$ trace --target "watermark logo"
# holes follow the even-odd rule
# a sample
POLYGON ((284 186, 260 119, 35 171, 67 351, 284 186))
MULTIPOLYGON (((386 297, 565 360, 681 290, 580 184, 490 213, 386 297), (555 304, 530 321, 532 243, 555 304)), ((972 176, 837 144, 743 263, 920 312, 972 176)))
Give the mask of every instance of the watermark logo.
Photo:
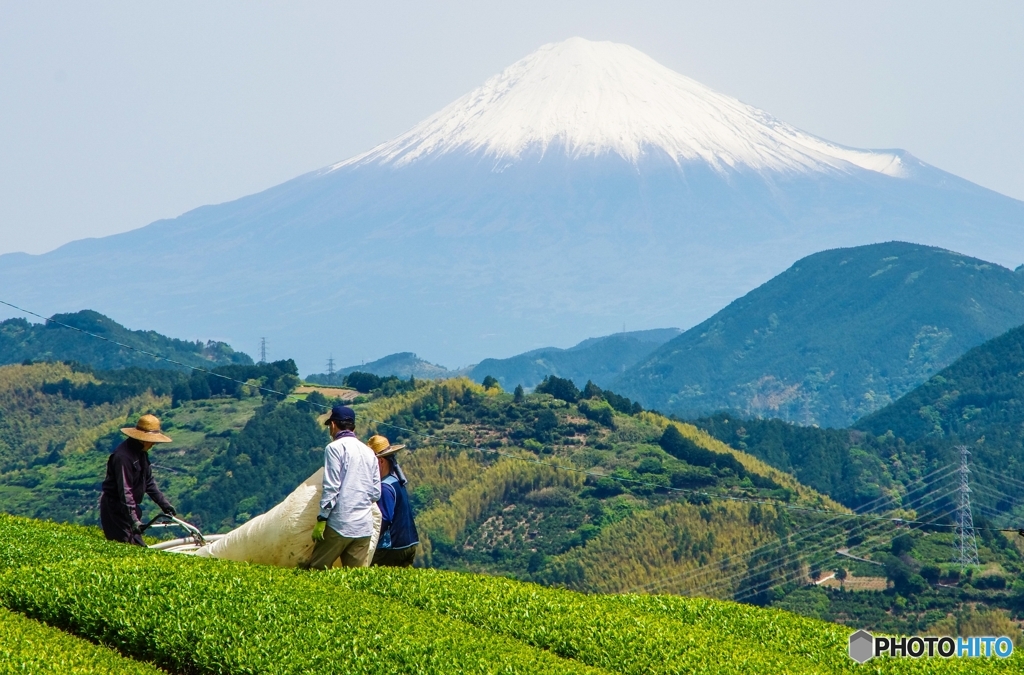
POLYGON ((864 630, 859 630, 850 635, 848 652, 851 659, 862 664, 873 658, 882 656, 920 658, 938 656, 944 658, 953 658, 994 657, 1006 658, 1012 655, 1014 647, 1012 639, 1006 636, 958 637, 913 636, 909 637, 876 637, 864 630))

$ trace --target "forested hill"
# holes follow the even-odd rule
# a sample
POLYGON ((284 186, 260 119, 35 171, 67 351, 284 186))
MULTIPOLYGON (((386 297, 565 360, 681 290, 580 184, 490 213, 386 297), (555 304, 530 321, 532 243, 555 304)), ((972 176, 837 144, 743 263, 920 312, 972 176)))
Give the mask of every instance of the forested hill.
POLYGON ((855 428, 877 435, 890 433, 914 445, 936 447, 963 443, 971 446, 974 462, 987 476, 979 476, 978 481, 1020 481, 1018 492, 1024 493, 1024 438, 1021 431, 1024 426, 1024 326, 1020 326, 975 348, 893 404, 859 421, 855 428))
POLYGON ((732 410, 743 416, 777 417, 807 425, 843 427, 899 398, 976 345, 1024 322, 1024 276, 1003 267, 941 249, 908 243, 893 242, 852 248, 830 250, 801 259, 792 267, 655 351, 608 386, 648 406, 689 417, 720 410, 732 410))
MULTIPOLYGON (((920 477, 938 472, 950 473, 960 463, 959 445, 970 447, 972 502, 977 522, 987 522, 1003 527, 1019 527, 1024 517, 1024 325, 974 348, 897 401, 857 422, 851 429, 825 429, 806 427, 772 419, 743 419, 723 413, 694 421, 695 425, 734 448, 743 450, 778 468, 791 472, 803 483, 829 495, 853 509, 881 495, 890 494, 895 486, 909 486, 920 477)), ((946 498, 945 507, 953 508, 953 498, 946 498)))
MULTIPOLYGON (((0 365, 33 361, 56 361, 75 362, 102 370, 109 370, 130 367, 155 368, 173 368, 173 365, 59 325, 53 322, 33 323, 16 318, 0 322, 0 365)), ((252 365, 253 361, 248 355, 234 350, 224 342, 195 342, 167 337, 156 332, 130 330, 98 312, 84 310, 74 313, 53 315, 52 320, 140 349, 156 353, 192 366, 252 365)))

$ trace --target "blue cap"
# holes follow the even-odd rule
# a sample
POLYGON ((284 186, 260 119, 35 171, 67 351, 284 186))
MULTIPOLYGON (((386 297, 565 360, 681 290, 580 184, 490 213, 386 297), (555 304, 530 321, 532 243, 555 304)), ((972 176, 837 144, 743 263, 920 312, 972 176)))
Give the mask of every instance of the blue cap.
POLYGON ((329 418, 325 421, 325 425, 329 424, 331 421, 340 422, 348 421, 351 422, 355 422, 356 417, 353 409, 344 405, 339 405, 332 408, 329 418))

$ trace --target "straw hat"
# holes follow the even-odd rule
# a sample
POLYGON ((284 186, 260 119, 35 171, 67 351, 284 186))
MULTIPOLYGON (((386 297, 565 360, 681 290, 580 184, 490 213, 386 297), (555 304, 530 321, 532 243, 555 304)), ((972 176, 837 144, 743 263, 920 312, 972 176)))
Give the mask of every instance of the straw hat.
POLYGON ((145 414, 139 418, 135 427, 129 427, 121 428, 122 433, 129 437, 143 442, 162 443, 168 443, 173 440, 161 432, 160 420, 156 416, 149 414, 145 414))
POLYGON ((380 435, 374 435, 369 440, 367 444, 374 452, 378 458, 390 456, 405 448, 405 445, 391 445, 388 439, 380 435))

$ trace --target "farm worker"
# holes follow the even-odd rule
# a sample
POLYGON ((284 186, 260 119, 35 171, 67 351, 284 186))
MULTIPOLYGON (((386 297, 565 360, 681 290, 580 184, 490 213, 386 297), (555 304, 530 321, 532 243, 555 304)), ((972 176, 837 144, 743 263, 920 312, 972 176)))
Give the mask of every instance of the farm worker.
POLYGON ((106 539, 143 546, 141 517, 142 511, 140 502, 146 493, 166 514, 175 515, 175 510, 159 489, 152 475, 148 452, 155 444, 171 442, 171 438, 161 433, 160 421, 155 415, 145 414, 139 418, 135 427, 128 427, 120 429, 128 438, 113 451, 108 460, 99 504, 101 525, 106 539))
POLYGON ((375 435, 369 439, 368 444, 376 455, 381 479, 381 495, 378 505, 382 518, 381 529, 378 542, 371 565, 376 566, 407 567, 413 565, 418 543, 418 536, 409 499, 405 485, 407 481, 397 462, 395 455, 405 445, 392 445, 385 436, 375 435))
POLYGON ((317 522, 312 535, 315 545, 308 567, 312 569, 328 569, 340 555, 343 567, 362 567, 368 564, 370 540, 374 530, 372 510, 382 494, 376 457, 372 451, 355 436, 355 412, 347 406, 334 406, 326 422, 333 440, 325 449, 324 462, 323 489, 317 522))

